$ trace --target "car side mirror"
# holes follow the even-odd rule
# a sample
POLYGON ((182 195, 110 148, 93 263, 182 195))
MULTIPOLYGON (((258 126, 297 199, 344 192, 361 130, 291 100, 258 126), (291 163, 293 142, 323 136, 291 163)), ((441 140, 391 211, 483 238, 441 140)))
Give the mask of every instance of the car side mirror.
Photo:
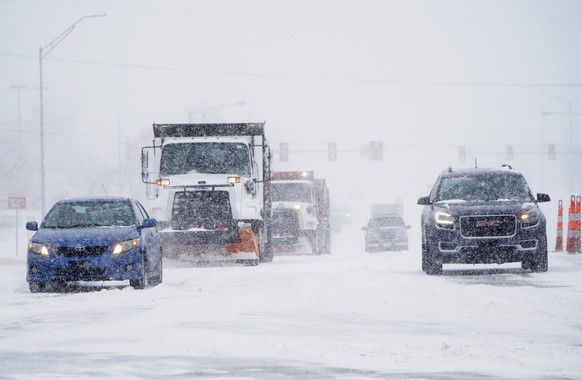
POLYGON ((365 226, 361 228, 364 232, 365 231, 367 230, 367 227, 365 226))
POLYGON ((419 198, 417 202, 418 205, 429 205, 431 204, 429 196, 425 196, 420 198, 419 198))
POLYGON ((142 224, 143 229, 144 228, 152 228, 157 226, 157 220, 152 218, 145 218, 142 224))
POLYGON ((537 193, 537 202, 549 202, 551 200, 549 195, 544 193, 537 193))
POLYGON ((26 229, 30 231, 37 231, 38 229, 38 223, 35 221, 31 221, 26 223, 26 229))
POLYGON ((408 229, 411 229, 411 225, 406 225, 407 230, 408 229))

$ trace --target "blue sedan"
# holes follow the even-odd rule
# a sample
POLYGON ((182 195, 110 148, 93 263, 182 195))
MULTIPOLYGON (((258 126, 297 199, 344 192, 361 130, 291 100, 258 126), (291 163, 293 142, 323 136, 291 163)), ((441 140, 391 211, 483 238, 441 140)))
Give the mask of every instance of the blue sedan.
POLYGON ((146 211, 138 201, 122 197, 92 197, 63 200, 55 204, 49 211, 39 227, 37 222, 28 222, 26 226, 27 230, 36 231, 28 243, 27 262, 27 279, 31 293, 58 290, 68 282, 85 281, 128 281, 132 287, 139 289, 160 284, 162 280, 162 248, 156 225, 156 220, 149 217, 146 211))

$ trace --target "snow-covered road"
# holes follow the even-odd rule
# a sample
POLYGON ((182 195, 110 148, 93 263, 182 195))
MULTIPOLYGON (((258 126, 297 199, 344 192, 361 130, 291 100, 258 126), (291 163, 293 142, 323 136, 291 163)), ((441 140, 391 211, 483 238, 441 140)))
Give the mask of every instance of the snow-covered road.
POLYGON ((530 273, 515 265, 478 267, 466 266, 445 266, 444 276, 426 276, 420 269, 419 244, 411 244, 411 251, 364 254, 362 231, 354 230, 334 236, 332 254, 327 256, 276 256, 273 262, 255 267, 191 267, 165 261, 164 283, 158 287, 139 291, 129 287, 95 288, 80 293, 30 294, 26 283, 24 258, 4 251, 0 255, 0 379, 198 378, 219 379, 374 379, 380 378, 435 379, 509 379, 582 378, 582 256, 550 252, 548 273, 530 273))

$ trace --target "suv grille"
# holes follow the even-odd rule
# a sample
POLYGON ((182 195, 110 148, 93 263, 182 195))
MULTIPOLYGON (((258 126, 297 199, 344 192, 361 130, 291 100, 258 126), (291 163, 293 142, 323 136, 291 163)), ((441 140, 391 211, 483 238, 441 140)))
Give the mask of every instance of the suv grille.
POLYGON ((463 237, 473 238, 490 237, 509 237, 515 235, 516 231, 516 217, 513 215, 481 215, 477 216, 465 216, 460 218, 460 230, 463 237))

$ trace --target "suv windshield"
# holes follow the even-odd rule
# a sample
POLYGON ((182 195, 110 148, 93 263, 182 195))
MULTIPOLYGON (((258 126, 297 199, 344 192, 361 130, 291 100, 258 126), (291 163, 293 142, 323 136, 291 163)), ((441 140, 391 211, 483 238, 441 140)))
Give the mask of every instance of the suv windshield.
POLYGON ((168 144, 162 150, 160 170, 160 175, 170 175, 196 173, 213 174, 234 174, 242 176, 250 176, 250 155, 247 145, 243 143, 180 143, 178 144, 168 144))
POLYGON ((368 226, 369 228, 392 227, 405 227, 404 221, 401 217, 395 216, 382 216, 378 217, 374 217, 369 220, 368 226))
POLYGON ((491 174, 468 175, 446 177, 442 178, 440 185, 436 190, 435 201, 455 200, 472 201, 491 201, 493 200, 530 201, 534 200, 524 178, 520 175, 510 174, 505 175, 497 173, 491 174))
POLYGON ((69 202, 57 203, 47 214, 43 224, 43 228, 70 228, 83 227, 106 226, 130 226, 134 224, 134 216, 129 202, 109 201, 102 201, 98 202, 92 201, 80 201, 78 202, 69 202))

